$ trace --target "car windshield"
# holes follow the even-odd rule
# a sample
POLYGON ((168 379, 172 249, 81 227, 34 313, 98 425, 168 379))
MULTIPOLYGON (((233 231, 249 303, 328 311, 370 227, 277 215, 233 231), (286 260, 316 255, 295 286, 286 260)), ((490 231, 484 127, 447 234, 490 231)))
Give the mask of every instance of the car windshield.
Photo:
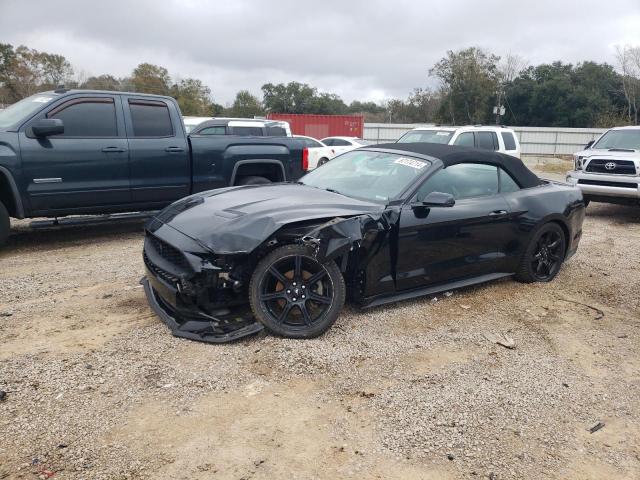
POLYGON ((397 143, 429 143, 448 144, 454 133, 453 131, 441 130, 436 129, 432 130, 420 130, 410 131, 400 138, 397 143))
POLYGON ((46 104, 52 101, 56 96, 52 94, 38 94, 26 98, 8 107, 0 112, 0 128, 7 128, 20 122, 21 120, 26 119, 46 104))
POLYGON ((303 184, 339 193, 350 197, 372 201, 385 204, 389 201, 395 199, 423 173, 430 164, 427 160, 404 156, 400 154, 378 152, 362 150, 353 150, 334 159, 306 175, 299 182, 303 184))
POLYGON ((621 149, 640 150, 640 129, 630 129, 628 130, 611 130, 604 134, 602 138, 592 147, 595 149, 621 149))

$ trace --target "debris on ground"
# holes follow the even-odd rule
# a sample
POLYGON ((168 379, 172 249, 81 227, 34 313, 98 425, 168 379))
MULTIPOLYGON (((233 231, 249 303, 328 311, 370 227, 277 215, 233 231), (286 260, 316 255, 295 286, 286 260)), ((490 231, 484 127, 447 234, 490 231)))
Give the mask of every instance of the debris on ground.
POLYGON ((450 297, 455 293, 452 291, 446 291, 444 294, 445 297, 450 297))
POLYGON ((599 421, 590 428, 588 429, 590 433, 594 433, 601 429, 605 426, 605 423, 599 421))
POLYGON ((485 332, 483 335, 489 342, 497 344, 502 346, 508 349, 516 349, 516 344, 513 338, 505 334, 496 334, 492 332, 485 332))
POLYGON ((1 390, 0 391, 0 402, 4 401, 5 400, 7 395, 5 391, 1 390))

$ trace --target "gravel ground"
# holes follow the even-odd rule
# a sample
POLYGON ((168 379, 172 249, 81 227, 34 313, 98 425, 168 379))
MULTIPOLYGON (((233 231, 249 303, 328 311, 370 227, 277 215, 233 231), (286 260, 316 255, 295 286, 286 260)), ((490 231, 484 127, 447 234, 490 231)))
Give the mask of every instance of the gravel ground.
POLYGON ((510 280, 363 312, 348 308, 331 331, 317 340, 295 341, 261 335, 229 345, 207 345, 174 338, 148 308, 138 281, 142 273, 140 221, 33 231, 20 221, 8 247, 0 253, 0 389, 8 392, 0 405, 0 478, 121 479, 174 478, 194 479, 353 478, 416 479, 494 478, 561 479, 640 478, 640 253, 640 209, 596 204, 589 206, 581 248, 552 284, 522 285, 510 280), (493 334, 506 334, 517 343, 512 350, 486 340, 493 334), (587 429, 602 421, 605 427, 591 434, 587 429))

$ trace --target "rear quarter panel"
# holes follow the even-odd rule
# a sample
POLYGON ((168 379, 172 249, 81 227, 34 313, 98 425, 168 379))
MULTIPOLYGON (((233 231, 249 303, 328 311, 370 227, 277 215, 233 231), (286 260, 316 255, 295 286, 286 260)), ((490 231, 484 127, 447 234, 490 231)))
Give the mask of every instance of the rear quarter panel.
POLYGON ((190 140, 192 156, 193 186, 192 193, 229 186, 233 178, 236 167, 239 162, 264 160, 281 164, 287 181, 295 181, 305 173, 302 169, 302 143, 298 139, 286 137, 263 137, 203 136, 191 136, 190 140))
POLYGON ((577 249, 582 233, 582 226, 585 215, 585 206, 581 191, 572 186, 556 182, 545 181, 542 185, 505 195, 505 199, 509 203, 514 230, 511 243, 506 250, 508 254, 505 260, 509 269, 514 269, 532 237, 538 229, 548 222, 556 222, 563 226, 567 239, 567 257, 572 256, 577 249))

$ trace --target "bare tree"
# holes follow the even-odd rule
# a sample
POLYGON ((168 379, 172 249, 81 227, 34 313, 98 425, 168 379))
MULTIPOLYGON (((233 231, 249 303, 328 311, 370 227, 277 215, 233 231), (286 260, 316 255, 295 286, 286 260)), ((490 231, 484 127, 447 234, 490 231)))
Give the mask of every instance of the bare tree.
POLYGON ((496 116, 496 124, 500 124, 500 120, 501 114, 500 109, 504 98, 506 98, 506 86, 512 82, 528 65, 528 61, 519 55, 510 52, 503 56, 497 66, 497 81, 496 104, 497 109, 496 116))
POLYGON ((627 45, 616 46, 616 56, 622 77, 623 92, 627 102, 627 115, 629 123, 638 124, 638 102, 640 95, 640 47, 636 47, 627 45))

